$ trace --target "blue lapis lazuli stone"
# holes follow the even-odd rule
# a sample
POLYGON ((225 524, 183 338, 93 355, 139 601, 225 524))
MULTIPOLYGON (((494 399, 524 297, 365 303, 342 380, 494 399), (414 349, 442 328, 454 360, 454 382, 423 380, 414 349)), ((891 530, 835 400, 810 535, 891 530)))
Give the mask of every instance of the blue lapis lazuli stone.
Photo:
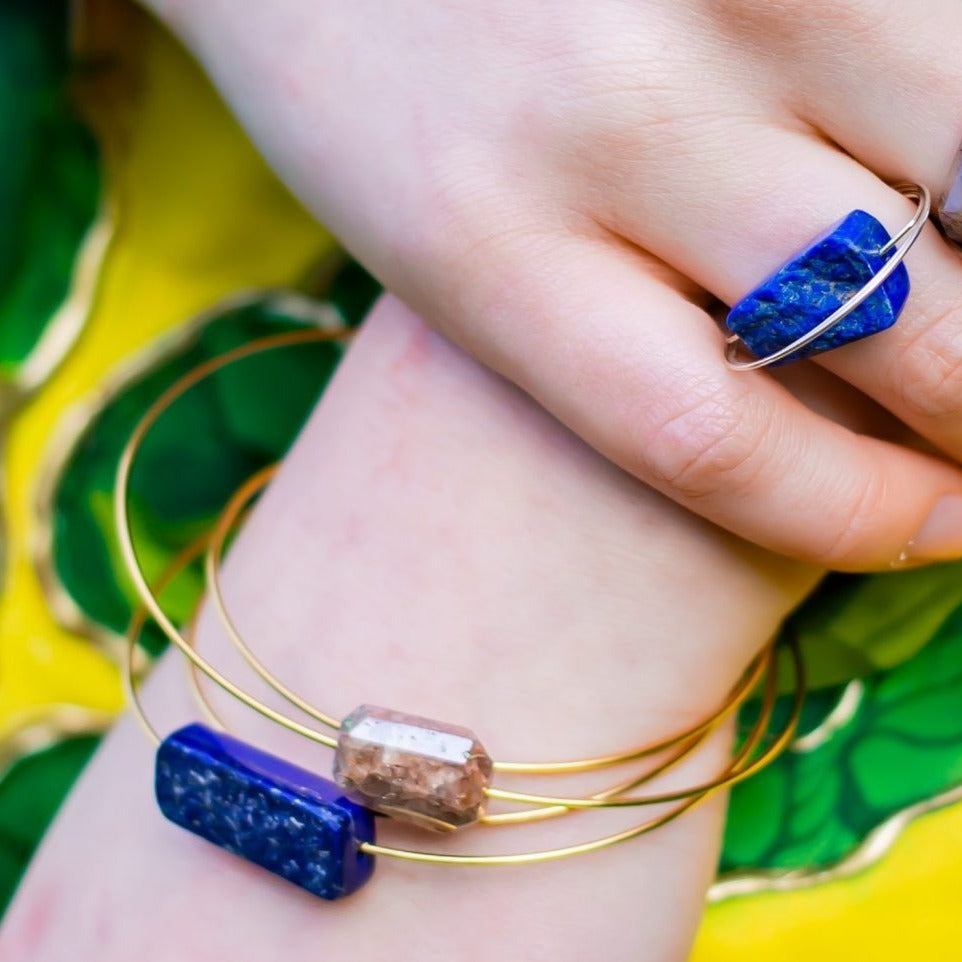
MULTIPOLYGON (((864 211, 855 210, 814 242, 803 252, 786 263, 731 309, 726 324, 758 358, 768 356, 807 333, 828 317, 872 278, 894 252, 880 253, 891 238, 880 221, 864 211)), ((836 348, 886 329, 895 323, 908 297, 910 281, 904 264, 900 264, 878 290, 848 316, 805 348, 785 360, 790 361, 836 348)))
POLYGON ((346 798, 335 783, 203 725, 191 724, 173 733, 161 743, 155 760, 155 793, 161 811, 169 820, 327 900, 337 899, 355 892, 370 878, 375 860, 358 848, 362 842, 374 842, 374 818, 369 811, 346 798))

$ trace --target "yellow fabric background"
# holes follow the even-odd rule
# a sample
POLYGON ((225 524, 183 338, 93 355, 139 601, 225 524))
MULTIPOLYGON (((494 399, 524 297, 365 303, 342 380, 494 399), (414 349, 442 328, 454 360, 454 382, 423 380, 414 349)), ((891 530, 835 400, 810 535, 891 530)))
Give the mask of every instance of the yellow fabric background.
MULTIPOLYGON (((142 41, 136 102, 111 171, 111 192, 120 217, 116 239, 108 255, 96 305, 85 332, 58 372, 9 428, 4 462, 8 535, 5 584, 0 604, 0 734, 10 730, 22 716, 61 702, 116 712, 122 704, 116 667, 86 640, 58 626, 49 612, 28 550, 36 528, 34 494, 51 438, 70 405, 96 391, 106 374, 122 359, 220 297, 246 287, 287 283, 299 277, 332 243, 273 179, 193 64, 157 27, 149 26, 142 41)), ((791 893, 777 893, 734 900, 709 909, 692 958, 697 962, 786 962, 861 958, 889 962, 911 959, 946 960, 962 957, 962 917, 958 894, 962 886, 962 806, 924 818, 908 830, 882 865, 858 878, 791 893)))
POLYGON ((299 277, 332 242, 277 183, 188 57, 155 26, 144 32, 136 86, 136 109, 106 121, 118 144, 110 165, 110 194, 118 216, 117 234, 107 257, 95 306, 83 334, 55 375, 15 417, 9 428, 4 459, 7 557, 0 611, 0 735, 24 717, 57 702, 118 711, 123 701, 116 668, 87 641, 58 626, 48 611, 29 551, 36 531, 35 491, 53 437, 69 406, 92 395, 115 365, 164 332, 229 293, 254 286, 286 284, 299 277))
POLYGON ((692 962, 853 962, 957 962, 962 956, 962 908, 959 895, 962 888, 962 805, 926 816, 908 828, 882 862, 863 875, 801 891, 751 896, 710 907, 692 955, 692 962))

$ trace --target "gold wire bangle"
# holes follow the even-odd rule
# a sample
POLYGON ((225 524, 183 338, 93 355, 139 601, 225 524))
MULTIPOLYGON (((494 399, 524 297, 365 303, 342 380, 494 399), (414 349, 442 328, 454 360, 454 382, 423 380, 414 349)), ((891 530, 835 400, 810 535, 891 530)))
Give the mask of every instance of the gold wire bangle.
MULTIPOLYGON (((672 821, 703 803, 723 789, 749 777, 783 751, 793 738, 801 712, 805 693, 804 668, 797 641, 792 637, 790 644, 796 678, 795 692, 791 712, 783 729, 766 750, 752 762, 745 762, 759 742, 761 735, 748 737, 732 761, 732 773, 726 785, 717 785, 690 797, 661 815, 621 832, 568 846, 532 852, 500 854, 453 854, 409 849, 362 842, 359 849, 370 855, 378 855, 406 861, 444 865, 500 866, 545 862, 600 850, 641 836, 672 821)), ((138 682, 133 669, 135 651, 140 633, 150 614, 143 602, 133 614, 128 631, 123 675, 134 714, 152 742, 156 745, 163 740, 148 718, 139 697, 138 682)), ((153 591, 158 593, 204 550, 205 538, 201 537, 182 550, 157 580, 153 591)), ((760 715, 770 716, 776 693, 775 675, 769 674, 760 715)))
POLYGON ((789 643, 796 679, 795 692, 789 717, 783 729, 766 750, 751 763, 736 769, 728 782, 691 797, 668 811, 639 825, 620 832, 568 846, 532 852, 490 855, 462 855, 405 849, 363 842, 361 849, 367 853, 414 862, 444 865, 469 865, 483 867, 539 863, 597 851, 637 838, 673 821, 683 814, 703 804, 720 791, 749 777, 777 757, 790 743, 795 734, 802 709, 805 691, 804 668, 797 640, 793 636, 789 643))
POLYGON ((246 509, 250 501, 263 490, 276 473, 278 464, 271 464, 252 475, 233 495, 217 520, 206 551, 204 561, 205 580, 208 586, 209 597, 232 644, 255 673, 288 702, 310 717, 335 731, 340 731, 341 725, 340 720, 318 708, 292 690, 266 668, 240 634, 227 610, 220 584, 220 565, 226 538, 231 530, 237 527, 241 515, 246 509))
MULTIPOLYGON (((192 698, 205 720, 217 728, 227 731, 229 727, 214 707, 204 690, 200 680, 204 677, 191 662, 186 662, 186 671, 189 690, 192 698)), ((195 620, 188 623, 185 637, 191 647, 196 649, 197 642, 196 638, 197 624, 195 620)))
MULTIPOLYGON (((748 683, 735 688, 736 696, 731 698, 714 714, 687 731, 656 744, 633 749, 620 755, 555 763, 509 763, 513 772, 549 769, 552 774, 559 771, 580 772, 626 763, 682 745, 682 749, 650 773, 588 798, 547 795, 486 787, 487 798, 508 802, 562 809, 631 807, 675 801, 727 784, 729 768, 708 783, 676 792, 626 798, 620 796, 625 786, 638 787, 686 757, 697 746, 692 737, 710 732, 748 697, 764 668, 773 666, 772 648, 768 646, 757 659, 754 675, 747 673, 748 683)), ((241 635, 229 613, 223 596, 219 574, 226 539, 235 528, 241 515, 274 475, 276 467, 270 466, 256 473, 235 492, 213 528, 205 558, 205 572, 209 597, 229 636, 257 676, 285 698, 292 694, 260 661, 241 635)), ((542 808, 533 812, 513 813, 512 822, 530 821, 546 816, 548 809, 542 808)), ((316 718, 327 713, 320 712, 304 699, 295 695, 295 704, 316 718)), ((509 819, 495 815, 480 817, 483 824, 505 824, 509 819)), ((505 763, 494 762, 493 770, 503 772, 505 763)), ((768 675, 773 678, 775 673, 769 669, 768 675)))
POLYGON ((118 465, 114 496, 114 513, 118 539, 123 559, 142 603, 163 632, 185 657, 225 691, 261 715, 331 749, 336 747, 336 739, 291 719, 243 691, 191 648, 155 598, 146 580, 133 543, 129 514, 128 493, 133 464, 146 435, 169 406, 194 385, 232 362, 273 348, 325 341, 343 341, 349 338, 351 332, 332 332, 319 329, 309 329, 278 334, 252 341, 200 364, 167 388, 152 404, 135 427, 124 447, 118 465))
MULTIPOLYGON (((741 757, 747 757, 757 748, 768 729, 777 696, 777 674, 771 671, 767 676, 762 702, 756 723, 748 733, 740 750, 732 759, 729 770, 741 757)), ((640 777, 624 781, 591 797, 598 799, 618 797, 665 773, 679 763, 707 738, 709 731, 697 734, 692 740, 691 747, 686 751, 677 753, 640 777)), ((533 822, 559 816, 573 810, 570 806, 558 804, 529 810, 485 815, 479 821, 486 826, 533 822)))
MULTIPOLYGON (((555 763, 493 762, 494 771, 554 773, 562 772, 583 772, 626 763, 682 745, 682 749, 651 773, 589 798, 578 798, 525 792, 487 787, 484 793, 491 799, 529 805, 535 804, 561 810, 631 807, 675 801, 726 784, 728 779, 728 768, 708 783, 676 792, 626 798, 620 796, 624 786, 638 787, 679 762, 698 746, 692 737, 712 730, 747 698, 765 667, 772 667, 771 649, 769 645, 756 660, 755 671, 747 673, 746 678, 718 711, 692 728, 654 745, 648 745, 617 755, 555 763)), ((294 693, 266 668, 242 637, 227 608, 220 583, 220 567, 226 540, 237 525, 239 517, 273 477, 277 466, 268 466, 255 474, 234 493, 214 526, 205 559, 205 573, 209 596, 229 637, 254 672, 279 694, 315 718, 331 718, 294 693)), ((533 812, 507 813, 509 817, 481 816, 480 822, 486 825, 530 821, 547 816, 549 808, 542 808, 533 812)))
MULTIPOLYGON (((134 669, 135 655, 141 633, 150 617, 147 607, 141 602, 133 611, 126 633, 126 643, 123 647, 123 661, 121 675, 127 701, 133 712, 135 718, 147 737, 155 746, 159 746, 163 739, 150 721, 139 696, 139 680, 134 669)), ((158 598, 167 586, 194 560, 203 552, 207 539, 207 535, 200 535, 178 552, 161 574, 156 579, 152 587, 154 593, 158 598)))
MULTIPOLYGON (((194 649, 165 614, 147 583, 133 544, 129 515, 128 495, 130 478, 137 454, 150 429, 175 401, 198 383, 231 363, 268 350, 304 343, 347 340, 351 333, 310 329, 279 334, 257 339, 198 365, 167 388, 148 409, 135 427, 122 452, 118 466, 114 499, 115 522, 122 554, 139 596, 160 628, 194 666, 233 697, 270 720, 326 747, 336 748, 336 738, 305 725, 262 702, 235 685, 194 649)), ((694 727, 653 745, 649 744, 606 756, 557 762, 494 762, 494 769, 499 772, 542 774, 583 772, 628 762, 661 752, 716 724, 736 710, 750 694, 764 664, 764 656, 757 656, 746 674, 720 708, 694 727)), ((228 506, 215 529, 214 539, 221 545, 246 504, 271 476, 272 468, 266 468, 247 481, 228 506)), ((260 663, 241 639, 241 651, 260 677, 283 696, 294 695, 260 663)), ((232 640, 241 638, 227 614, 220 590, 215 563, 214 578, 210 585, 211 595, 232 640)), ((294 696, 309 714, 336 730, 340 725, 338 720, 316 709, 299 696, 294 696)))
MULTIPOLYGON (((274 476, 277 466, 271 464, 251 476, 232 496, 214 526, 205 558, 205 577, 209 598, 230 640, 257 676, 286 700, 313 718, 335 730, 340 728, 340 721, 317 708, 289 688, 262 663, 244 639, 228 610, 221 585, 220 572, 226 540, 237 525, 239 518, 274 476)), ((771 665, 769 645, 755 659, 718 709, 695 725, 660 742, 637 746, 622 752, 589 758, 553 762, 493 761, 493 771, 501 773, 536 774, 559 774, 582 773, 632 762, 667 750, 703 732, 708 732, 739 708, 750 695, 766 667, 771 665)))
MULTIPOLYGON (((133 708, 135 717, 149 738, 156 746, 163 740, 148 718, 139 697, 138 682, 134 674, 134 654, 138 639, 148 617, 147 608, 141 604, 132 617, 127 632, 127 643, 124 647, 124 665, 123 676, 128 702, 133 708)), ((202 535, 176 555, 151 587, 157 597, 203 550, 207 537, 202 535)), ((508 824, 551 817, 571 811, 566 806, 552 806, 546 808, 488 816, 480 820, 482 824, 508 824)), ((191 662, 187 663, 192 693, 202 712, 212 724, 223 731, 229 731, 229 727, 207 698, 198 682, 199 677, 191 662)), ((672 757, 638 779, 633 779, 600 793, 597 797, 611 796, 621 791, 628 790, 663 773, 688 754, 672 757)), ((767 722, 774 699, 774 674, 766 685, 765 703, 760 714, 767 722)), ((186 637, 192 647, 195 642, 196 620, 190 619, 186 637)), ((691 739, 696 745, 701 743, 708 733, 703 732, 691 739)), ((754 730, 746 741, 753 748, 757 743, 754 730)))
MULTIPOLYGON (((655 745, 648 745, 619 754, 562 762, 537 763, 509 762, 494 765, 500 771, 552 773, 583 771, 621 764, 682 744, 681 751, 649 772, 585 799, 487 789, 490 797, 525 804, 541 804, 546 808, 491 817, 505 823, 533 820, 584 808, 628 807, 682 800, 681 804, 644 823, 618 833, 571 846, 537 852, 502 855, 459 855, 411 850, 365 843, 361 846, 367 853, 437 864, 501 865, 543 861, 593 851, 632 839, 669 822, 721 790, 752 775, 782 751, 794 734, 804 695, 804 673, 797 645, 792 643, 797 686, 792 712, 782 732, 754 760, 748 760, 766 732, 774 700, 775 678, 770 646, 755 660, 721 708, 693 728, 655 745), (721 721, 742 704, 767 666, 766 693, 759 722, 721 777, 687 790, 646 797, 624 797, 621 793, 636 787, 680 761, 721 721)), ((199 671, 240 702, 278 724, 328 747, 336 747, 336 739, 302 724, 251 696, 204 659, 169 619, 143 574, 132 538, 128 501, 129 482, 136 455, 151 427, 180 396, 203 379, 235 361, 273 348, 310 342, 344 340, 349 333, 312 330, 285 333, 258 339, 199 365, 164 391, 140 420, 124 448, 118 468, 114 507, 121 550, 143 604, 131 624, 126 678, 134 709, 150 737, 159 743, 160 737, 148 720, 139 701, 131 656, 148 613, 186 658, 192 671, 199 671)), ((334 730, 340 723, 285 687, 261 665, 231 622, 219 589, 218 566, 224 542, 248 503, 267 482, 275 469, 269 467, 248 481, 233 498, 210 539, 206 565, 219 614, 230 624, 234 642, 256 672, 294 705, 334 730)), ((203 550, 206 539, 200 538, 177 556, 181 567, 203 550)), ((176 570, 163 576, 163 584, 176 575, 176 570)))
MULTIPOLYGON (((589 797, 600 800, 614 798, 651 781, 675 767, 688 757, 718 726, 714 726, 696 734, 675 753, 641 775, 619 783, 589 797)), ((568 813, 578 806, 558 803, 520 811, 484 814, 477 821, 478 825, 488 827, 521 824, 553 818, 568 813)), ((768 729, 777 692, 777 673, 769 670, 766 675, 765 691, 758 719, 746 736, 745 745, 753 751, 768 729)), ((188 662, 187 671, 191 692, 200 711, 214 726, 228 732, 229 727, 206 696, 200 683, 201 674, 188 662)), ((196 622, 190 622, 186 636, 188 643, 195 647, 196 622)), ((774 660, 774 651, 770 647, 764 652, 768 661, 774 660)), ((681 794, 685 797, 691 794, 690 790, 681 794)))
MULTIPOLYGON (((592 796, 593 800, 613 798, 653 780, 673 768, 689 756, 700 745, 701 745, 714 728, 697 734, 671 756, 643 774, 621 782, 592 796)), ((476 824, 487 827, 519 824, 539 821, 569 813, 576 806, 553 804, 542 807, 517 811, 481 815, 476 824)), ((771 672, 766 676, 765 696, 758 720, 746 737, 746 744, 753 750, 761 740, 768 727, 777 690, 775 673, 771 672)), ((199 683, 201 677, 192 665, 188 665, 191 692, 200 710, 209 722, 219 729, 230 732, 229 727, 208 699, 199 683)), ((186 636, 189 643, 195 644, 196 623, 192 622, 188 628, 186 636)))

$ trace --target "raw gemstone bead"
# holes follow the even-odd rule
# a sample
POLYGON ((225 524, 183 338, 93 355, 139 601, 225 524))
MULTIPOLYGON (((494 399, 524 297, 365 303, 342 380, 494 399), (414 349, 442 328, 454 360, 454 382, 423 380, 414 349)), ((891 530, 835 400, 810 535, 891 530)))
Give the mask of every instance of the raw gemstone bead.
POLYGON ((353 797, 368 807, 398 819, 438 831, 450 831, 476 821, 482 814, 492 770, 492 761, 474 734, 466 729, 375 706, 364 705, 356 709, 343 720, 335 758, 334 775, 339 784, 353 797))
POLYGON ((347 798, 333 782, 202 725, 192 724, 173 733, 158 748, 155 770, 155 794, 162 813, 173 822, 325 899, 337 899, 358 890, 372 875, 374 859, 358 849, 361 842, 374 842, 373 815, 347 798))
MULTIPOLYGON (((802 336, 828 317, 878 272, 892 252, 884 256, 879 252, 891 238, 879 220, 856 209, 807 249, 780 268, 731 309, 727 319, 728 328, 739 336, 756 357, 767 356, 802 336)), ((785 360, 790 361, 839 347, 888 328, 897 320, 909 293, 909 279, 904 264, 900 264, 878 290, 846 318, 807 347, 785 360)))
POLYGON ((962 244, 962 149, 956 157, 948 188, 940 199, 938 206, 938 217, 947 237, 958 244, 962 244))

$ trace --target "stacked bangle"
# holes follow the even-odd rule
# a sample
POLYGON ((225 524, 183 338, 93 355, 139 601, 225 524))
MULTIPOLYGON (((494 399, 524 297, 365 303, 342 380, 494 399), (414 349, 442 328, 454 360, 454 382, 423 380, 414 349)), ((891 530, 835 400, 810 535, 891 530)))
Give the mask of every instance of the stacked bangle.
POLYGON ((200 365, 171 386, 152 405, 135 428, 120 458, 115 493, 115 513, 121 549, 142 603, 128 630, 127 680, 133 709, 156 745, 155 788, 161 811, 172 821, 326 899, 338 898, 355 890, 370 877, 375 855, 446 865, 493 866, 546 861, 599 850, 646 834, 760 770, 786 748, 794 734, 804 694, 804 676, 796 644, 791 646, 796 684, 792 710, 778 732, 769 735, 777 688, 777 662, 773 643, 757 656, 720 706, 697 724, 666 739, 590 758, 549 761, 495 761, 468 729, 365 704, 341 720, 313 705, 276 678, 259 660, 230 615, 221 590, 219 571, 226 541, 275 472, 273 466, 256 473, 235 493, 211 531, 187 547, 153 586, 143 574, 131 534, 127 493, 136 455, 153 425, 182 394, 223 367, 260 352, 313 341, 345 339, 347 335, 312 328, 261 338, 200 365), (462 854, 435 848, 415 849, 378 844, 372 811, 431 830, 448 832, 468 826, 503 827, 569 815, 585 809, 623 809, 650 805, 670 806, 647 821, 608 835, 557 848, 501 854, 462 854), (303 722, 259 700, 221 672, 195 649, 192 621, 182 633, 157 600, 164 586, 203 553, 208 598, 233 644, 254 673, 308 720, 303 722), (209 725, 191 724, 163 738, 149 722, 139 701, 133 654, 146 619, 153 619, 188 662, 192 692, 209 725), (278 725, 335 751, 334 782, 259 750, 231 736, 202 688, 202 677, 213 682, 239 702, 278 725), (714 779, 680 790, 640 795, 635 792, 689 756, 752 695, 764 678, 758 717, 723 770, 714 779), (539 776, 595 772, 646 761, 642 771, 583 797, 493 787, 497 774, 539 776), (489 800, 515 806, 507 811, 487 812, 489 800))

